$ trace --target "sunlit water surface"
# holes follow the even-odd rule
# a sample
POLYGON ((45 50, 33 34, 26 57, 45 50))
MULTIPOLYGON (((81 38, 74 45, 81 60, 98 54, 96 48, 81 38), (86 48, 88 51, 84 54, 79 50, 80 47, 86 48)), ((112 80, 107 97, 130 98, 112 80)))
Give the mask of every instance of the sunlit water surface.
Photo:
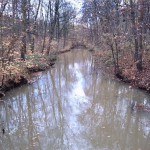
POLYGON ((1 124, 5 129, 5 135, 0 130, 0 150, 150 150, 150 113, 139 111, 131 111, 130 105, 132 101, 145 102, 149 103, 150 96, 139 90, 129 88, 129 86, 117 81, 113 80, 99 72, 100 73, 93 72, 92 56, 87 50, 74 50, 71 52, 60 55, 59 59, 56 63, 54 68, 46 72, 44 72, 41 78, 31 85, 21 87, 13 90, 7 93, 6 97, 4 97, 5 103, 0 105, 0 118, 1 124))

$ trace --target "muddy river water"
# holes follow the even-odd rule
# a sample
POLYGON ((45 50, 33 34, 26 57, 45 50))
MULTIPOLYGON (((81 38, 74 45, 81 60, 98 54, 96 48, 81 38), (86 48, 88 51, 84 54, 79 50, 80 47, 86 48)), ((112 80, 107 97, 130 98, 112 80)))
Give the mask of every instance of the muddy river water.
POLYGON ((150 112, 136 111, 132 111, 130 106, 133 101, 137 101, 139 103, 150 103, 150 96, 144 92, 136 89, 131 89, 128 85, 112 79, 100 72, 98 73, 94 72, 91 53, 85 50, 73 50, 72 52, 61 54, 54 68, 42 73, 42 76, 35 82, 31 85, 25 85, 8 92, 4 98, 5 102, 0 104, 0 150, 150 150, 150 112))

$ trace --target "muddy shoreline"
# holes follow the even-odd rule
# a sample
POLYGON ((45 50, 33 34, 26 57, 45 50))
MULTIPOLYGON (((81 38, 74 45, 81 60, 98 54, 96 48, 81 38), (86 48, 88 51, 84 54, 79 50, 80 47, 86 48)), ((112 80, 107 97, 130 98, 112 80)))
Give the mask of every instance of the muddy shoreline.
MULTIPOLYGON (((37 73, 42 71, 46 71, 47 69, 52 68, 55 63, 54 61, 53 63, 49 65, 50 66, 44 69, 34 70, 35 69, 31 70, 28 70, 28 72, 29 78, 23 77, 25 76, 20 76, 20 80, 19 78, 18 82, 14 82, 16 81, 12 79, 8 79, 3 86, 0 87, 0 98, 1 98, 6 95, 4 94, 12 89, 19 87, 26 84, 31 84, 35 82, 36 81, 32 80, 32 74, 37 73)), ((38 75, 37 76, 38 78, 38 75)))

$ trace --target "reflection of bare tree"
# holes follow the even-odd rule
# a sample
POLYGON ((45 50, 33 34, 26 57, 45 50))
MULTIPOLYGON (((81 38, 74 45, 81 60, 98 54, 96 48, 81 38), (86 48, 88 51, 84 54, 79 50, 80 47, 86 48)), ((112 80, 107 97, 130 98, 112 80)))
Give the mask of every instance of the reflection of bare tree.
MULTIPOLYGON (((91 82, 94 84, 89 86, 94 88, 93 89, 91 95, 93 95, 93 99, 91 103, 91 105, 84 113, 80 114, 79 119, 81 123, 85 128, 81 134, 84 140, 85 138, 95 150, 96 149, 106 148, 111 149, 127 149, 127 144, 129 149, 137 149, 142 145, 143 145, 144 148, 149 145, 146 141, 144 137, 141 133, 143 133, 142 129, 141 129, 143 125, 140 124, 140 119, 142 119, 138 116, 135 118, 132 116, 128 108, 126 96, 125 94, 119 94, 122 93, 126 93, 127 89, 127 87, 117 86, 115 82, 112 84, 113 81, 109 80, 105 80, 99 81, 97 79, 97 82, 91 82), (143 143, 147 144, 146 145, 141 144, 143 143), (96 91, 98 90, 99 92, 96 91), (114 141, 113 143, 111 142, 114 141)), ((133 99, 132 94, 128 93, 131 96, 129 100, 133 99)), ((96 78, 94 81, 98 78, 96 76, 96 78)))
MULTIPOLYGON (((60 146, 63 145, 64 145, 64 135, 67 137, 65 134, 65 130, 64 132, 65 128, 64 125, 65 121, 63 111, 62 104, 63 100, 61 100, 61 99, 60 95, 61 97, 61 91, 59 96, 57 89, 56 88, 56 86, 54 80, 54 78, 51 73, 51 72, 50 70, 50 75, 52 83, 53 91, 54 92, 56 97, 55 98, 55 102, 56 102, 58 103, 54 106, 56 107, 57 105, 58 110, 57 114, 58 114, 57 118, 57 122, 60 128, 59 128, 61 136, 60 135, 61 139, 60 142, 60 146)), ((61 84, 60 82, 61 82, 59 78, 59 86, 58 85, 59 89, 60 87, 59 92, 61 88, 61 84)), ((59 72, 59 77, 61 77, 60 74, 59 72)))
POLYGON ((28 128, 28 135, 29 145, 29 149, 33 150, 34 149, 33 146, 33 122, 32 113, 31 100, 28 92, 26 95, 27 102, 28 116, 28 123, 29 121, 28 128))
MULTIPOLYGON (((36 126, 34 125, 33 116, 32 117, 33 113, 32 102, 31 104, 32 96, 31 98, 32 93, 28 92, 27 91, 26 95, 21 95, 21 94, 16 97, 16 101, 11 103, 11 107, 10 105, 6 105, 6 107, 4 107, 4 111, 3 114, 6 113, 6 117, 5 121, 6 127, 5 142, 3 143, 4 147, 5 150, 7 146, 7 148, 8 150, 19 149, 26 149, 27 147, 30 149, 34 149, 35 145, 34 140, 33 140, 36 134, 36 126), (28 139, 28 143, 27 140, 27 138, 28 139), (7 140, 7 143, 5 143, 6 142, 7 140), (28 138, 27 137, 28 134, 28 138)), ((40 148, 41 147, 37 148, 40 149, 40 148)))

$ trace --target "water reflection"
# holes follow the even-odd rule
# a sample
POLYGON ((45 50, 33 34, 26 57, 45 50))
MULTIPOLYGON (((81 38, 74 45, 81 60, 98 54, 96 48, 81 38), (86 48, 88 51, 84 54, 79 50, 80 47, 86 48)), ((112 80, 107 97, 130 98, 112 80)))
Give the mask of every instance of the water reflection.
POLYGON ((132 112, 129 106, 132 100, 141 101, 147 100, 149 102, 149 96, 139 90, 131 89, 128 86, 118 82, 111 80, 100 73, 91 73, 92 61, 91 54, 86 51, 75 51, 61 55, 59 60, 56 64, 54 69, 48 71, 36 82, 32 85, 22 87, 9 92, 5 98, 5 103, 0 105, 0 114, 1 126, 5 126, 5 134, 0 133, 0 150, 61 150, 127 150, 149 150, 150 144, 150 114, 146 112, 132 112))

